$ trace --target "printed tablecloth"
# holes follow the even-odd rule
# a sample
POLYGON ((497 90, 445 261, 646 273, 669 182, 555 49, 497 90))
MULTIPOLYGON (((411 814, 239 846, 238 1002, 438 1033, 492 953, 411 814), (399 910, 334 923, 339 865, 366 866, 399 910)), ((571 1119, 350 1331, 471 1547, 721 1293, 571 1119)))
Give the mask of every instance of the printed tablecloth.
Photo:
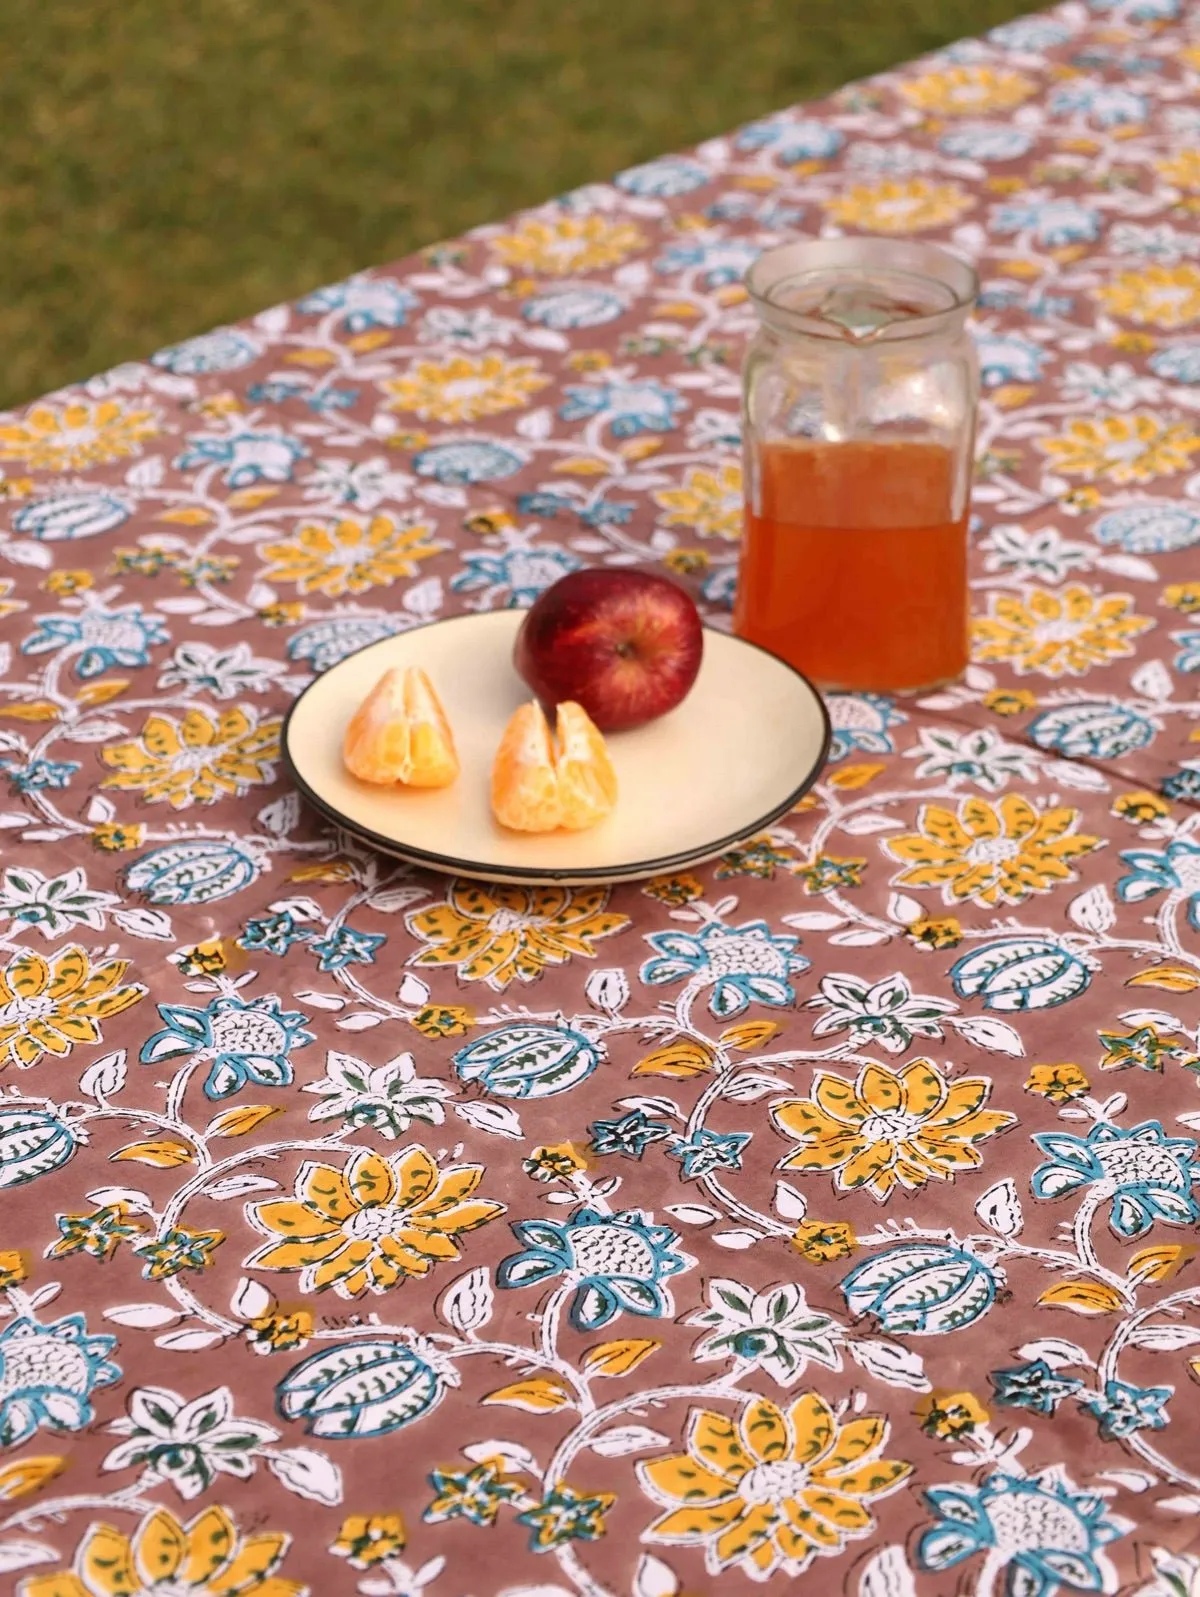
POLYGON ((0 1272, 0 1585, 25 1597, 650 1596, 791 1589, 872 1597, 1200 1592, 1200 1103, 1195 1028, 1200 977, 1200 415, 1200 18, 1165 0, 1061 8, 504 222, 113 371, 0 419, 3 489, 0 942, 0 1272), (944 238, 980 262, 983 398, 975 532, 974 663, 964 681, 919 701, 835 695, 833 763, 794 815, 708 868, 622 888, 495 888, 408 871, 318 824, 279 770, 280 716, 303 683, 359 645, 456 611, 522 604, 580 563, 662 564, 726 626, 739 538, 738 360, 753 321, 740 278, 757 251, 788 237, 854 230, 944 238))

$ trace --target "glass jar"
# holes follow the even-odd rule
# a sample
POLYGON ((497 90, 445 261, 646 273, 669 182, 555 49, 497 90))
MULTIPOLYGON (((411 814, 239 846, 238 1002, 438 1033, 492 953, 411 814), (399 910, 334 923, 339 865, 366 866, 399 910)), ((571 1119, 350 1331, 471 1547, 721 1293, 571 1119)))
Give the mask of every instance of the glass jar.
POLYGON ((966 323, 978 289, 970 265, 937 246, 868 237, 789 244, 762 255, 747 275, 747 287, 761 321, 744 366, 745 523, 735 610, 735 632, 791 662, 826 689, 893 692, 923 689, 958 676, 966 664, 968 643, 967 524, 978 391, 978 360, 966 323))

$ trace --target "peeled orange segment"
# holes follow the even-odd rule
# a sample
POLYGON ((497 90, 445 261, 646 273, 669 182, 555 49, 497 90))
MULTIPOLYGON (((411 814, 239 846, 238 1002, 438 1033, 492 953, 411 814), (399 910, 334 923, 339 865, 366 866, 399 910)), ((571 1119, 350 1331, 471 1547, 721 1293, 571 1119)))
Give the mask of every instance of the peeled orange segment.
POLYGON ((562 814, 561 825, 571 830, 583 830, 593 825, 613 811, 617 796, 617 780, 603 737, 581 706, 573 701, 564 701, 557 706, 556 729, 558 747, 557 770, 559 794, 562 814))
POLYGON ((511 829, 539 833, 562 828, 581 830, 594 825, 612 811, 618 794, 616 777, 602 736, 579 704, 564 701, 557 709, 557 750, 541 706, 534 701, 517 709, 506 727, 493 764, 491 793, 493 814, 500 824, 511 829))
POLYGON ((450 785, 459 773, 459 764, 451 728, 442 706, 425 672, 414 666, 405 671, 404 688, 404 707, 410 730, 410 755, 411 773, 402 780, 413 786, 436 788, 450 785))
POLYGON ((508 721, 494 760, 491 781, 491 801, 493 813, 500 824, 514 830, 537 832, 553 831, 562 823, 562 809, 553 747, 548 724, 539 703, 533 702, 520 707, 508 721))
POLYGON ((350 721, 343 742, 343 759, 352 774, 364 781, 384 785, 400 784, 424 787, 447 787, 458 776, 459 764, 449 723, 428 677, 417 667, 385 671, 350 721))

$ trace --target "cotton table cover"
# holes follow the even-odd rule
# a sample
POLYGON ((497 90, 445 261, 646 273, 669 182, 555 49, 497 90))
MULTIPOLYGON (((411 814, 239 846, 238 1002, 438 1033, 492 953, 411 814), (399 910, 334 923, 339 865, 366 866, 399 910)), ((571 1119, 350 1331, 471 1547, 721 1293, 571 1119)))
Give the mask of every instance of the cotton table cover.
MULTIPOLYGON (((437 247, 127 365, 3 417, 0 950, 0 1270, 0 1587, 27 1597, 656 1596, 794 1590, 864 1597, 1200 1593, 1200 1104, 1196 1028, 1200 980, 1200 15, 1169 0, 1063 7, 437 247), (832 764, 793 815, 708 867, 621 888, 494 887, 413 872, 328 829, 299 803, 279 763, 280 717, 310 677, 371 640, 466 610, 521 604, 584 562, 666 568, 727 628, 741 517, 737 365, 754 318, 740 280, 758 251, 789 238, 856 231, 939 239, 978 261, 982 398, 973 538, 973 662, 965 680, 916 700, 834 694, 832 764)), ((722 781, 722 727, 712 726, 712 782, 722 781)))

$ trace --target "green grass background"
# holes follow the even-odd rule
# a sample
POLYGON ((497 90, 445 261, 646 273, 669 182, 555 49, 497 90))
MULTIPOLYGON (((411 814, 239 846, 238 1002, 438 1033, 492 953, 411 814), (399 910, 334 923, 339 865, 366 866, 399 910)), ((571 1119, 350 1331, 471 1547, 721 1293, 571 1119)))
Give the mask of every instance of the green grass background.
POLYGON ((1019 0, 0 0, 0 405, 15 402, 477 224, 882 68, 1030 9, 1019 0))

